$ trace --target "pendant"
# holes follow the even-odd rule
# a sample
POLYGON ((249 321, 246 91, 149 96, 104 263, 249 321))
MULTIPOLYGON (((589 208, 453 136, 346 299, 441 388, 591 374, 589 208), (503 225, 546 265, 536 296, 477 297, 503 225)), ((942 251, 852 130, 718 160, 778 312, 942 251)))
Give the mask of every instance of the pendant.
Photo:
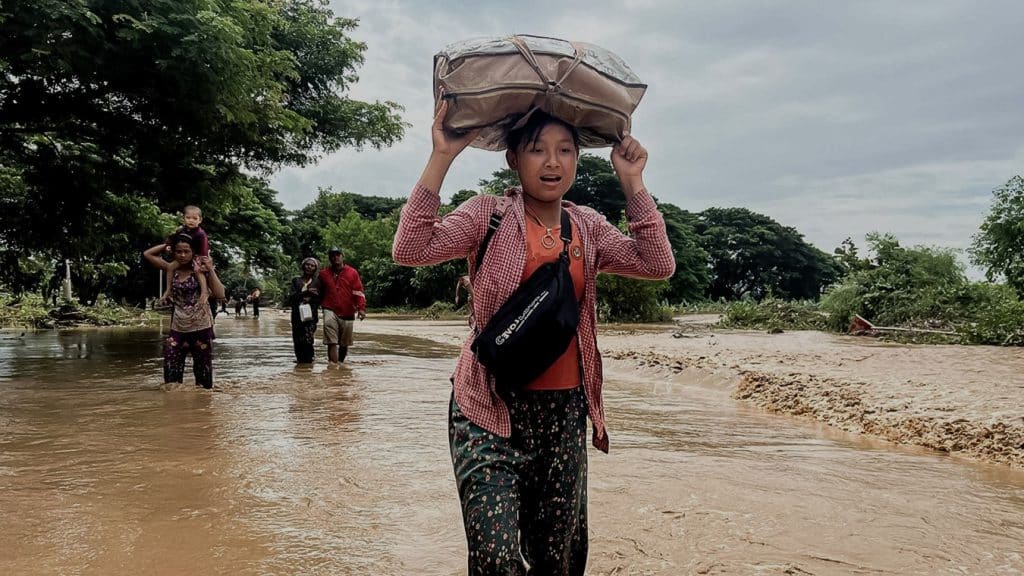
POLYGON ((546 234, 541 238, 540 242, 542 246, 546 249, 552 248, 555 244, 555 240, 551 234, 551 229, 547 229, 546 234))

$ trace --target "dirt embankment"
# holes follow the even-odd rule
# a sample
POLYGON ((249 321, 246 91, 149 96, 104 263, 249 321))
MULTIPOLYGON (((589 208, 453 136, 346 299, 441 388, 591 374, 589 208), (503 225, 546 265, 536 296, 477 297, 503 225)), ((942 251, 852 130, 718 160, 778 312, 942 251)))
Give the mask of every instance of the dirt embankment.
POLYGON ((895 345, 869 339, 812 332, 797 332, 773 335, 740 331, 716 331, 690 323, 661 332, 612 328, 602 339, 606 357, 679 372, 689 368, 731 373, 739 377, 733 396, 772 411, 813 418, 848 431, 874 435, 894 442, 918 445, 983 460, 1024 468, 1024 350, 1019 348, 895 345))

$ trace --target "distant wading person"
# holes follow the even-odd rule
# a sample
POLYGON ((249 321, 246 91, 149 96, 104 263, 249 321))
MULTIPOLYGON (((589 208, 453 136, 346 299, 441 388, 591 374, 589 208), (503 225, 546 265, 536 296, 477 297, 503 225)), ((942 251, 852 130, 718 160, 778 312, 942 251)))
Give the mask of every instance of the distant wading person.
POLYGON ((154 246, 144 252, 145 259, 153 266, 165 270, 170 270, 171 280, 170 298, 174 305, 169 333, 164 343, 164 383, 182 383, 186 357, 191 354, 196 385, 208 389, 213 386, 213 318, 208 302, 209 294, 218 299, 224 297, 224 288, 209 257, 194 256, 192 238, 183 234, 172 240, 172 249, 175 261, 173 265, 161 257, 166 245, 162 243, 154 246), (198 264, 198 269, 193 269, 193 260, 198 264))
MULTIPOLYGON (((586 421, 588 414, 593 426, 593 444, 605 452, 608 448, 602 397, 602 370, 596 343, 596 275, 601 272, 653 279, 671 277, 675 263, 662 218, 642 180, 648 152, 629 135, 614 147, 611 159, 624 191, 630 236, 626 236, 594 210, 561 200, 574 181, 579 151, 579 136, 573 127, 538 110, 521 128, 508 133, 506 161, 517 172, 523 187, 507 190, 503 220, 492 235, 480 269, 471 269, 473 332, 464 344, 452 378, 453 390, 449 412, 449 442, 467 539, 469 574, 583 575, 588 551, 586 421), (579 308, 578 329, 567 350, 542 374, 522 389, 497 391, 500 374, 490 374, 471 350, 471 342, 512 292, 543 263, 557 260, 564 249, 579 308), (563 210, 568 214, 572 230, 568 247, 560 237, 563 210)), ((442 99, 432 126, 433 151, 402 212, 392 251, 395 262, 402 265, 428 265, 476 255, 500 198, 487 194, 475 196, 444 217, 438 217, 441 184, 453 160, 478 134, 478 130, 457 136, 442 128, 449 104, 442 99)))
POLYGON ((315 354, 314 344, 319 314, 321 293, 321 282, 318 274, 319 270, 319 263, 315 258, 309 257, 302 261, 301 268, 302 275, 292 279, 290 297, 292 337, 295 356, 298 363, 309 363, 313 362, 315 354))
POLYGON ((472 303, 472 286, 469 275, 462 275, 457 280, 455 287, 455 307, 457 308, 460 303, 460 294, 462 290, 466 290, 466 302, 469 307, 472 303))
POLYGON ((262 291, 258 287, 254 287, 251 291, 247 299, 252 304, 253 314, 254 319, 259 317, 262 291))
POLYGON ((321 304, 324 316, 324 339, 328 349, 328 358, 330 363, 340 363, 344 361, 353 342, 353 327, 356 317, 360 320, 365 318, 366 301, 362 283, 359 275, 355 268, 344 263, 343 252, 339 247, 333 247, 328 251, 329 265, 320 272, 322 295, 321 304))
POLYGON ((237 292, 234 299, 235 303, 235 314, 236 318, 243 314, 248 315, 246 301, 248 297, 248 293, 243 290, 237 292))

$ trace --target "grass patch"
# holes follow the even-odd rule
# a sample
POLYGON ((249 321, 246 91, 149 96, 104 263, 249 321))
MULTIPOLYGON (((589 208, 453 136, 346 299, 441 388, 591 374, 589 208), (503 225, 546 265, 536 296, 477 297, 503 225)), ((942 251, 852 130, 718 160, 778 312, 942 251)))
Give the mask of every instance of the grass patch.
POLYGON ((729 303, 722 312, 722 316, 718 324, 719 327, 763 330, 774 333, 790 330, 826 330, 828 326, 828 315, 820 311, 816 303, 809 301, 789 301, 769 298, 760 302, 748 301, 740 301, 729 303))

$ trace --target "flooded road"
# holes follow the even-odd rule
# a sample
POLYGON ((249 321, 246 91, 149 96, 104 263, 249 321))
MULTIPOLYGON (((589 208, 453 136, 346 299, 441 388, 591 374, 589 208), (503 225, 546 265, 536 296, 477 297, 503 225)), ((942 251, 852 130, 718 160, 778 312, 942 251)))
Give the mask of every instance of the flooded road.
MULTIPOLYGON (((287 319, 270 311, 262 319, 219 317, 216 327, 214 392, 194 389, 189 371, 184 385, 161 387, 161 327, 18 333, 4 332, 0 342, 0 574, 463 574, 465 546, 447 446, 446 411, 456 347, 415 337, 417 322, 367 321, 356 325, 356 344, 342 368, 326 367, 322 346, 312 368, 294 365, 287 319)), ((590 455, 591 574, 1024 574, 1024 473, 1002 466, 977 464, 924 450, 871 441, 798 420, 767 414, 730 399, 731 377, 694 371, 670 377, 609 361, 605 385, 613 452, 590 455)))

